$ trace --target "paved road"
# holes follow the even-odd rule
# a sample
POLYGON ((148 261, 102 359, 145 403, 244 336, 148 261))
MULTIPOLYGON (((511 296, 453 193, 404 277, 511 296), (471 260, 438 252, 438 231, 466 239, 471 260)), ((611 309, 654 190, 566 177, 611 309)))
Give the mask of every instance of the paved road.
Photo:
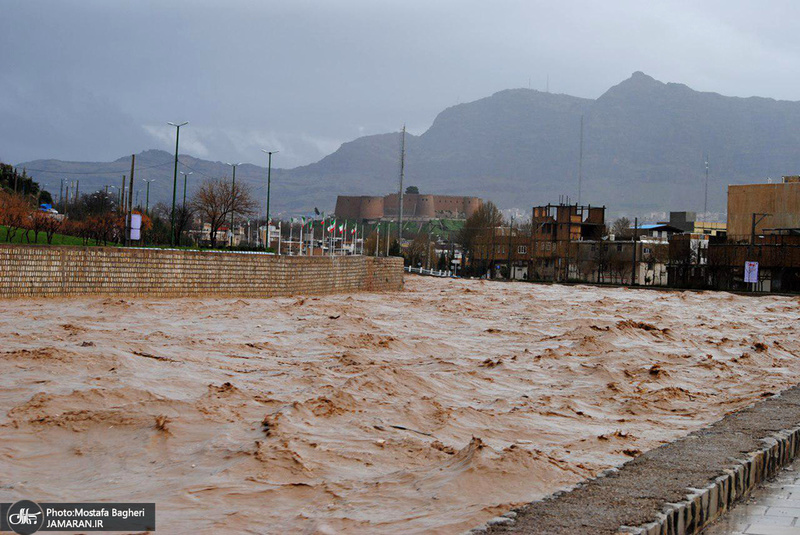
POLYGON ((719 521, 705 530, 702 535, 800 535, 800 461, 796 461, 793 465, 781 472, 777 478, 753 492, 750 498, 737 506, 719 521))

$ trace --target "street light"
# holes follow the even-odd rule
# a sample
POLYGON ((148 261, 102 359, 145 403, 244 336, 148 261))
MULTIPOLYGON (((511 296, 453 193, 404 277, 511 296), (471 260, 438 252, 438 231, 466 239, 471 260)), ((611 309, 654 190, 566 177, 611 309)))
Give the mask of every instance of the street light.
POLYGON ((230 229, 229 229, 231 237, 230 242, 230 247, 233 247, 234 236, 233 235, 234 226, 235 202, 235 184, 236 166, 243 164, 240 162, 235 164, 231 163, 226 164, 232 166, 232 180, 231 203, 231 212, 230 229))
POLYGON ((266 247, 269 247, 270 242, 269 238, 270 216, 270 198, 271 176, 271 159, 272 155, 277 153, 280 151, 269 151, 265 149, 262 149, 262 153, 263 152, 268 154, 268 181, 267 194, 266 215, 267 237, 266 243, 266 247))
POLYGON ((176 144, 174 164, 173 189, 172 207, 171 214, 171 233, 170 231, 171 245, 175 246, 175 235, 174 231, 175 221, 175 205, 176 201, 177 179, 178 154, 179 132, 181 127, 187 125, 188 121, 181 123, 175 123, 169 122, 166 124, 176 127, 176 144))
POLYGON ((147 183, 146 190, 146 206, 145 213, 149 213, 149 195, 150 183, 155 181, 155 179, 142 179, 147 183))
POLYGON ((186 192, 187 188, 187 176, 193 174, 193 172, 186 173, 182 171, 181 172, 184 176, 184 180, 183 199, 183 207, 185 211, 186 192))

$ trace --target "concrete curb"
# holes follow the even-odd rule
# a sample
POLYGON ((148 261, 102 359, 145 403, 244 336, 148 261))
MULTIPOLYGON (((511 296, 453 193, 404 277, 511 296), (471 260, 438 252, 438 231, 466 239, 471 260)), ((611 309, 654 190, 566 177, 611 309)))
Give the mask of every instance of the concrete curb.
POLYGON ((721 516, 739 500, 749 495, 752 490, 763 482, 773 477, 784 467, 790 464, 800 454, 800 426, 790 430, 782 431, 763 439, 764 447, 749 453, 747 459, 738 459, 738 465, 716 478, 713 483, 702 489, 689 489, 685 500, 678 503, 668 504, 656 520, 645 525, 635 527, 621 526, 618 533, 641 535, 689 535, 698 533, 721 516))
MULTIPOLYGON (((734 506, 736 502, 749 495, 759 484, 774 477, 781 469, 790 464, 800 455, 800 426, 787 430, 781 431, 762 439, 763 447, 751 452, 743 459, 736 459, 737 465, 715 478, 714 482, 702 489, 688 488, 685 500, 678 503, 668 503, 655 520, 647 524, 639 526, 620 526, 617 534, 634 535, 696 535, 734 506)), ((466 531, 463 535, 481 535, 498 526, 505 526, 513 529, 518 513, 514 510, 491 519, 484 524, 466 531)), ((539 502, 553 500, 596 479, 602 478, 617 472, 620 468, 610 468, 600 473, 597 477, 585 480, 568 489, 564 489, 543 498, 539 502)))

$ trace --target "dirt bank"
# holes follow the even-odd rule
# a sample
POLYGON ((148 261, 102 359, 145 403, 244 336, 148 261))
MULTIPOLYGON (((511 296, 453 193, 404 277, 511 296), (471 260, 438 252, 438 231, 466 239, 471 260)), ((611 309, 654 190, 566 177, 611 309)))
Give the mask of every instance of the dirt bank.
POLYGON ((694 430, 765 395, 798 382, 798 298, 784 297, 751 298, 720 293, 661 293, 623 289, 529 285, 409 277, 404 293, 271 299, 103 299, 0 301, 0 500, 24 497, 41 501, 156 501, 160 530, 280 532, 289 529, 313 532, 426 532, 457 533, 514 506, 535 499, 694 430))

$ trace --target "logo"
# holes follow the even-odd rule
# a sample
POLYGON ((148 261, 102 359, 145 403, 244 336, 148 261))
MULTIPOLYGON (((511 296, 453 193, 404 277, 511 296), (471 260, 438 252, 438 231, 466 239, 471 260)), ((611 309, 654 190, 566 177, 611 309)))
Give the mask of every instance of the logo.
POLYGON ((16 533, 22 535, 30 535, 38 531, 42 526, 44 522, 44 517, 42 509, 37 503, 26 500, 21 500, 11 505, 7 513, 7 521, 11 529, 16 533))

